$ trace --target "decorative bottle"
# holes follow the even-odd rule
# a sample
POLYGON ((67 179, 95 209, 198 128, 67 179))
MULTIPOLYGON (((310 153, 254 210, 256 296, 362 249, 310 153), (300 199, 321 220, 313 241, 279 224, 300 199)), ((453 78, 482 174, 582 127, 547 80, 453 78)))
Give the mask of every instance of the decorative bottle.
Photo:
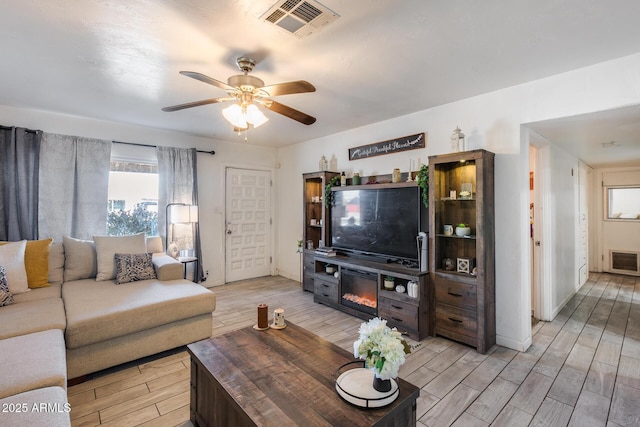
POLYGON ((322 171, 326 171, 328 168, 328 162, 325 156, 323 154, 319 162, 319 170, 322 171))
POLYGON ((342 186, 346 186, 346 176, 344 171, 342 171, 340 178, 340 185, 342 186))
POLYGON ((393 183, 397 183, 401 181, 401 173, 399 168, 395 168, 393 171, 392 176, 392 181, 393 183))

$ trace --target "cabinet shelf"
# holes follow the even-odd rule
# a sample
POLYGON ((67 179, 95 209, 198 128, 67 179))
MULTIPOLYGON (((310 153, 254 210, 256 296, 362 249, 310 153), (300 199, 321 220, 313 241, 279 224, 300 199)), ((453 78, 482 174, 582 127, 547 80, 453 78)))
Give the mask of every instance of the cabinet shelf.
POLYGON ((436 234, 436 237, 439 237, 449 239, 453 239, 472 240, 476 240, 476 235, 464 236, 450 235, 440 234, 436 234))
POLYGON ((429 157, 430 206, 430 259, 433 285, 435 289, 435 329, 437 334, 474 346, 481 353, 485 353, 496 343, 495 320, 495 252, 494 248, 495 232, 494 205, 494 154, 484 149, 429 157), (460 223, 467 224, 475 234, 468 236, 444 235, 444 225, 455 225, 460 223), (475 269, 476 275, 461 271, 443 269, 443 262, 453 260, 455 266, 462 265, 464 271, 475 269), (450 198, 451 191, 459 193, 464 190, 472 192, 473 198, 450 198), (460 259, 466 259, 466 263, 460 263, 460 259))

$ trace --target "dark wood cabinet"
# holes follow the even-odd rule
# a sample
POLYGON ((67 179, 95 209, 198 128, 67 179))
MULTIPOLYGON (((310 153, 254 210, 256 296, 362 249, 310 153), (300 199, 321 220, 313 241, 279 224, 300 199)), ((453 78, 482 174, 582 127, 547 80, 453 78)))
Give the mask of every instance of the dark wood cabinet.
POLYGON ((495 318, 495 266, 494 173, 494 154, 485 150, 476 150, 429 157, 430 271, 435 294, 435 333, 473 346, 481 353, 486 353, 496 342, 495 318), (457 232, 456 227, 462 224, 469 228, 468 234, 457 232))
POLYGON ((409 268, 399 265, 383 263, 346 256, 327 257, 315 255, 314 301, 366 320, 376 316, 386 319, 389 327, 393 327, 419 341, 433 334, 433 289, 430 284, 428 272, 420 272, 415 268, 409 268), (357 294, 361 297, 367 296, 367 300, 374 303, 360 308, 348 301, 347 296, 355 289, 348 286, 347 276, 360 276, 360 286, 364 281, 372 283, 369 291, 359 287, 357 294), (384 288, 384 279, 389 276, 394 278, 395 289, 390 290, 384 288), (407 292, 410 281, 417 285, 416 297, 410 296, 407 292), (331 267, 331 274, 327 274, 327 266, 331 267))
POLYGON ((303 219, 304 223, 303 234, 303 266, 302 277, 303 289, 313 293, 315 289, 314 284, 314 249, 319 247, 322 244, 329 245, 329 224, 328 209, 324 203, 324 193, 325 187, 332 178, 340 174, 336 172, 323 171, 303 174, 303 219), (309 248, 311 244, 313 248, 309 248))

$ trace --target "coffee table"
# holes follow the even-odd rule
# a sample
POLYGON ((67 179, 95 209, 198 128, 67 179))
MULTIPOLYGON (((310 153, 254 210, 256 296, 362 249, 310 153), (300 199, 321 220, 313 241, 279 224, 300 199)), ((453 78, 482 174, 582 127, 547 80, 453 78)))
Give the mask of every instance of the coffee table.
POLYGON ((382 408, 370 409, 357 407, 343 400, 336 392, 334 374, 341 365, 354 360, 353 355, 341 348, 288 321, 286 329, 259 331, 249 327, 188 345, 188 350, 191 356, 191 381, 190 420, 196 426, 393 426, 416 426, 416 400, 419 394, 417 387, 401 379, 397 379, 400 391, 399 396, 392 404, 382 408))

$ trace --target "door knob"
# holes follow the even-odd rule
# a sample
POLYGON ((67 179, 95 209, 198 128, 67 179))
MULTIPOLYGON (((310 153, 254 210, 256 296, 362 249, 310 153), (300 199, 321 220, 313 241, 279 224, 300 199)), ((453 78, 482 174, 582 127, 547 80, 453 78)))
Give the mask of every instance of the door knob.
POLYGON ((228 229, 226 233, 229 235, 233 234, 232 233, 232 230, 230 229, 228 229))

